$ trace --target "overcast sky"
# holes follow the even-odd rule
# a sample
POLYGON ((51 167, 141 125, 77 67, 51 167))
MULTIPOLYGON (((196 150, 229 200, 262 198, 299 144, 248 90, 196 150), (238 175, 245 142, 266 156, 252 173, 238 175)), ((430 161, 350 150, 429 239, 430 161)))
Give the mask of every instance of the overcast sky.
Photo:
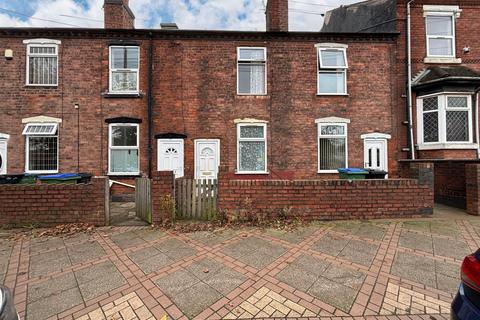
MULTIPOLYGON (((264 0, 130 0, 130 6, 136 16, 136 28, 158 28, 161 22, 175 22, 183 29, 204 29, 265 31, 264 0)), ((0 0, 0 27, 103 27, 103 0, 0 0)), ((361 0, 290 0, 290 29, 300 31, 318 31, 324 19, 319 15, 340 5, 358 2, 361 0)))

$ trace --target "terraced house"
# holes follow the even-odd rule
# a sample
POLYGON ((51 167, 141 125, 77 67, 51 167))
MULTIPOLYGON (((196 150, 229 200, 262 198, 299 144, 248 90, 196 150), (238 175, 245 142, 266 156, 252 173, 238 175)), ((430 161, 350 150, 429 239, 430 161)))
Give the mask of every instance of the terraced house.
MULTIPOLYGON (((173 170, 176 178, 217 179, 221 166, 226 178, 263 180, 328 179, 337 177, 336 169, 342 167, 365 167, 388 171, 388 178, 401 177, 406 161, 435 163, 435 200, 465 208, 467 204, 467 163, 478 161, 477 95, 479 80, 475 27, 479 4, 470 0, 417 0, 373 0, 339 8, 327 13, 321 32, 292 32, 288 30, 288 0, 269 0, 266 9, 266 32, 180 30, 173 24, 163 24, 161 29, 134 30, 134 15, 126 0, 105 0, 105 25, 104 29, 0 28, 0 46, 5 57, 0 62, 3 89, 0 93, 0 173, 28 173, 89 172, 131 185, 136 177, 151 177, 155 172, 173 170)), ((114 186, 113 193, 130 193, 129 189, 114 186)))

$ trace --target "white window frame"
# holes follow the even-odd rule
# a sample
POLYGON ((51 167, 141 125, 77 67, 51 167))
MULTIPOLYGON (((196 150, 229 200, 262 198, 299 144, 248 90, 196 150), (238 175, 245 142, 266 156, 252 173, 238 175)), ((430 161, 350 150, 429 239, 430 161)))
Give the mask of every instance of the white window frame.
POLYGON ((110 123, 109 126, 109 138, 108 161, 108 175, 117 176, 135 176, 140 174, 140 128, 139 124, 125 123, 110 123), (138 170, 134 172, 112 172, 111 168, 112 156, 111 150, 137 150, 138 154, 138 170), (136 127, 137 133, 137 141, 136 146, 113 146, 112 135, 112 129, 114 126, 131 127, 136 127))
POLYGON ((58 87, 59 73, 59 46, 62 42, 58 40, 44 39, 33 39, 31 40, 24 40, 23 43, 27 45, 26 50, 26 70, 25 85, 32 87, 58 87), (30 78, 29 71, 30 67, 30 57, 56 57, 56 84, 29 84, 30 78), (34 54, 30 53, 30 47, 50 47, 55 48, 55 54, 34 54))
POLYGON ((55 135, 55 131, 56 133, 58 129, 58 123, 29 123, 27 124, 26 124, 22 133, 22 135, 37 136, 50 136, 55 135), (47 127, 49 126, 53 127, 51 131, 50 132, 40 133, 32 133, 28 132, 30 127, 47 127))
POLYGON ((328 96, 339 96, 348 95, 347 81, 348 73, 348 59, 346 51, 348 47, 347 45, 339 44, 332 44, 318 44, 315 46, 317 50, 317 95, 328 96), (320 74, 325 74, 328 73, 335 73, 333 74, 344 73, 344 92, 330 93, 324 93, 320 92, 320 74), (321 54, 322 51, 332 51, 334 50, 342 52, 345 62, 345 66, 340 67, 334 66, 323 66, 321 54))
POLYGON ((268 166, 267 168, 268 160, 267 134, 267 123, 238 123, 237 126, 237 165, 236 174, 268 174, 268 166), (240 171, 240 142, 249 142, 264 142, 265 156, 265 171, 240 171), (263 128, 264 136, 263 138, 241 138, 241 127, 249 127, 251 126, 257 126, 263 128))
POLYGON ((116 94, 138 94, 140 90, 139 88, 140 82, 140 57, 141 53, 140 46, 136 46, 132 45, 128 46, 117 45, 113 45, 109 47, 109 93, 116 94), (113 60, 112 49, 115 48, 138 48, 138 68, 134 69, 124 68, 113 68, 113 60), (137 80, 136 90, 126 91, 113 91, 113 73, 117 71, 136 72, 137 80))
POLYGON ((33 174, 54 174, 59 172, 59 153, 60 147, 59 130, 58 123, 27 123, 23 131, 23 136, 24 134, 26 138, 25 147, 25 172, 33 174), (31 137, 37 138, 46 137, 50 138, 54 136, 57 140, 57 160, 56 164, 57 170, 30 170, 29 165, 29 146, 31 137), (26 134, 28 126, 49 126, 54 125, 56 129, 53 134, 26 134))
POLYGON ((237 47, 237 95, 242 96, 263 96, 267 95, 267 86, 268 88, 267 79, 268 79, 267 75, 268 71, 267 66, 267 48, 265 47, 237 47), (264 89, 264 93, 240 93, 240 85, 239 80, 240 82, 240 77, 239 66, 242 64, 248 64, 248 62, 254 62, 252 63, 262 64, 263 61, 263 63, 265 70, 264 74, 265 76, 264 84, 265 88, 264 89), (258 60, 252 59, 240 59, 240 51, 244 49, 263 50, 264 54, 264 57, 262 61, 258 60))
POLYGON ((476 146, 473 142, 473 119, 472 98, 473 93, 461 93, 441 92, 443 93, 421 96, 417 98, 417 129, 418 147, 420 150, 449 149, 472 149, 476 146), (468 111, 469 133, 469 141, 447 141, 447 130, 446 115, 447 111, 468 111), (437 142, 424 142, 423 114, 430 111, 423 112, 423 99, 432 98, 437 96, 438 100, 438 131, 439 141, 437 142), (461 108, 448 107, 448 97, 463 97, 467 98, 467 109, 461 108))
POLYGON ((428 12, 425 16, 425 28, 426 38, 427 58, 456 58, 456 15, 454 11, 449 12, 428 12), (446 16, 451 18, 452 24, 452 36, 448 36, 430 35, 428 33, 428 18, 431 17, 446 17, 446 16), (429 45, 430 39, 452 39, 452 55, 436 55, 430 54, 430 47, 429 45))
POLYGON ((337 169, 327 170, 320 170, 320 138, 345 138, 345 167, 348 168, 348 122, 325 122, 317 121, 317 155, 318 169, 318 173, 338 173, 337 169), (322 126, 342 126, 344 129, 344 135, 322 135, 321 130, 322 126))

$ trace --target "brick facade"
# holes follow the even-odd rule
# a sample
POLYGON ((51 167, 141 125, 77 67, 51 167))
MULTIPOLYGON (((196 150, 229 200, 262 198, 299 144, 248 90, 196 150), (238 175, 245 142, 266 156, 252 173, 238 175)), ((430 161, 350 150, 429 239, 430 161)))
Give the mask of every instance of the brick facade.
POLYGON ((420 216, 433 213, 433 171, 431 167, 421 167, 416 170, 417 179, 361 180, 298 180, 294 181, 278 180, 236 180, 220 179, 218 204, 219 210, 224 212, 227 216, 244 219, 255 218, 269 218, 283 216, 293 218, 330 220, 341 219, 367 219, 420 216))
POLYGON ((50 185, 46 184, 38 185, 0 185, 0 225, 6 225, 23 226, 31 224, 46 226, 50 226, 69 223, 88 223, 100 226, 106 225, 108 220, 108 179, 104 178, 92 178, 91 183, 85 184, 72 184, 50 185))

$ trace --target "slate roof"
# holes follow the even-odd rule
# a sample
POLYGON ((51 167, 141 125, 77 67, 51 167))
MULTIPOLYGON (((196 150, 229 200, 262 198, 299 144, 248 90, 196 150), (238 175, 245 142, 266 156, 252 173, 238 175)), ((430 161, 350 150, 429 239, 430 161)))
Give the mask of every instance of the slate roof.
POLYGON ((429 67, 414 81, 413 86, 416 87, 425 85, 430 84, 446 82, 455 81, 470 82, 476 82, 480 81, 480 73, 464 66, 437 66, 433 67, 429 67))
POLYGON ((373 33, 391 33, 396 32, 396 16, 397 0, 370 0, 336 8, 326 13, 323 26, 320 32, 338 32, 373 33))

